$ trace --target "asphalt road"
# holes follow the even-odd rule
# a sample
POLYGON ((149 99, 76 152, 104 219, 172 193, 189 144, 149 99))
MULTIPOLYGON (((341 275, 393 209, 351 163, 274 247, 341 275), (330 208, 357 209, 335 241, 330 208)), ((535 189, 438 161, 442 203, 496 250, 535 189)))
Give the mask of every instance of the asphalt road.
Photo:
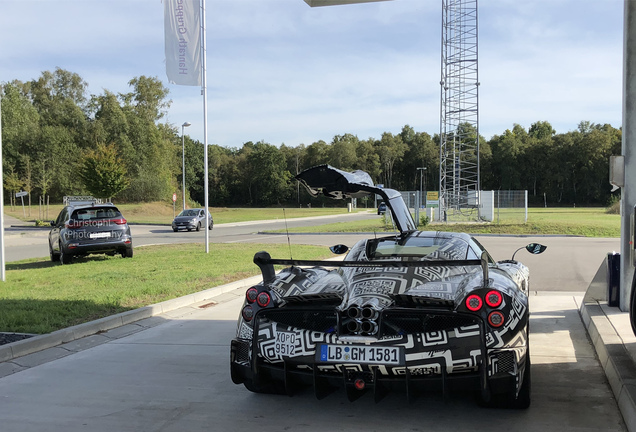
MULTIPOLYGON (((530 268, 531 280, 531 289, 536 291, 579 292, 585 290, 609 252, 620 250, 620 238, 592 238, 549 236, 520 237, 516 236, 476 236, 496 260, 510 259, 516 249, 532 242, 546 244, 548 248, 544 254, 535 256, 521 250, 516 257, 530 268)), ((210 233, 210 241, 214 243, 291 243, 293 253, 293 244, 308 244, 330 246, 341 243, 351 246, 356 242, 373 234, 291 234, 275 234, 263 232, 290 228, 288 229, 331 223, 345 219, 350 220, 372 219, 379 217, 371 213, 354 213, 345 215, 282 220, 217 224, 210 233)), ((6 261, 9 262, 27 258, 48 257, 48 229, 40 229, 8 227, 5 236, 6 261)), ((131 229, 135 246, 177 243, 200 243, 203 251, 205 232, 175 232, 168 226, 132 225, 131 229)))

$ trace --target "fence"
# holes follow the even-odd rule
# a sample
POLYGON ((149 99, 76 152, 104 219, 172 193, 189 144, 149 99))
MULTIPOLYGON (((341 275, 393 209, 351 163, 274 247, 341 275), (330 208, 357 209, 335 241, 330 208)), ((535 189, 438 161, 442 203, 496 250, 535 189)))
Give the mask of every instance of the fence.
MULTIPOLYGON (((460 208, 447 208, 446 218, 446 222, 469 222, 486 221, 496 223, 526 223, 528 215, 528 196, 526 190, 498 190, 494 191, 481 191, 479 209, 475 206, 468 206, 460 208)), ((419 204, 421 209, 425 208, 426 191, 423 192, 421 197, 418 197, 420 191, 403 191, 401 193, 404 201, 408 208, 415 210, 419 204)), ((439 214, 437 207, 434 212, 434 220, 444 219, 444 216, 439 214)), ((422 209, 419 214, 427 214, 422 209)))
POLYGON ((489 211, 486 207, 488 204, 488 199, 492 198, 492 218, 487 218, 496 223, 526 223, 528 218, 528 195, 527 190, 499 190, 495 191, 481 191, 483 215, 489 211))

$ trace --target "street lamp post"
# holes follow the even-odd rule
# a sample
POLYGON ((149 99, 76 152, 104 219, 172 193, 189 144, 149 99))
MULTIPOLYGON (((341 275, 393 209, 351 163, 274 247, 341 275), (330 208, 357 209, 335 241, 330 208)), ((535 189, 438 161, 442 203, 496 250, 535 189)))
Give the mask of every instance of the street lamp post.
POLYGON ((186 203, 185 192, 185 156, 184 133, 184 128, 187 127, 191 126, 191 123, 185 121, 182 125, 182 189, 183 201, 182 210, 185 210, 186 203))
POLYGON ((422 193, 423 173, 428 169, 425 167, 418 167, 417 169, 420 173, 420 187, 419 196, 417 201, 418 203, 418 207, 416 212, 416 216, 418 219, 417 223, 419 224, 419 211, 422 206, 423 202, 422 197, 422 193))
POLYGON ((422 200, 423 186, 422 188, 423 182, 423 173, 428 169, 425 167, 417 167, 418 171, 420 171, 420 201, 422 200))

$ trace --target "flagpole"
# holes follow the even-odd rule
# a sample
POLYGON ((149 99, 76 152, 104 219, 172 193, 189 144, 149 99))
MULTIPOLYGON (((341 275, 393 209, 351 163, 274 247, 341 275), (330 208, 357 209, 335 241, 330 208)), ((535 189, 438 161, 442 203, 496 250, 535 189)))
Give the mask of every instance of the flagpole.
MULTIPOLYGON (((206 0, 202 0, 201 7, 202 46, 203 55, 202 64, 202 81, 204 128, 204 201, 206 216, 209 212, 208 175, 208 157, 207 110, 207 62, 206 39, 206 0)), ((208 219, 205 230, 205 253, 209 253, 209 221, 208 219)))
MULTIPOLYGON (((2 282, 6 281, 5 266, 5 253, 4 230, 4 201, 3 186, 4 185, 0 184, 0 279, 2 282)), ((0 85, 0 179, 3 179, 2 156, 2 137, 1 114, 1 104, 3 89, 0 85)))

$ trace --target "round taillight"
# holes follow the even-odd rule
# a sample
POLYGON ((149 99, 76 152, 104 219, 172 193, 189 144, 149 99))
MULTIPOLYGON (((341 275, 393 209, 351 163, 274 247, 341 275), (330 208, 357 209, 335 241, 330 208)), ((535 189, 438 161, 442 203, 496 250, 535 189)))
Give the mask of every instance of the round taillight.
POLYGON ((247 305, 243 308, 242 312, 242 316, 245 321, 249 322, 253 319, 254 315, 254 312, 252 306, 248 305, 247 305))
POLYGON ((271 302, 271 298, 269 294, 266 292, 262 292, 258 294, 257 299, 257 304, 261 307, 266 307, 271 302))
POLYGON ((501 327, 504 323, 504 316, 501 312, 497 311, 494 311, 489 314, 488 319, 489 324, 493 327, 501 327))
POLYGON ((359 378, 354 381, 354 385, 357 390, 364 390, 366 386, 366 384, 364 380, 359 378))
POLYGON ((247 302, 251 304, 255 302, 257 298, 258 292, 256 288, 254 287, 252 287, 248 289, 246 293, 246 298, 247 302))
POLYGON ((482 304, 483 306, 482 299, 477 295, 473 294, 469 296, 468 296, 465 303, 467 308, 471 311, 475 312, 482 308, 482 304))
POLYGON ((485 297, 485 301, 487 305, 494 308, 500 306, 503 300, 502 294, 497 291, 493 290, 489 292, 488 292, 485 297))

